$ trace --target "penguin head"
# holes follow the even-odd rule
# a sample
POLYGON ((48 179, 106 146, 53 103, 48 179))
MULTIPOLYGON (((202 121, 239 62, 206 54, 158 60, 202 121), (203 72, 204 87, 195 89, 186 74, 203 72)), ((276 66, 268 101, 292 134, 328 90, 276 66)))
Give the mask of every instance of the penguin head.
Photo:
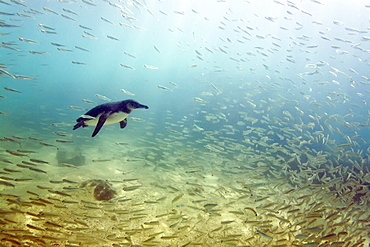
POLYGON ((145 105, 143 105, 131 99, 123 101, 126 102, 127 108, 131 110, 137 109, 140 108, 148 109, 149 107, 145 105))

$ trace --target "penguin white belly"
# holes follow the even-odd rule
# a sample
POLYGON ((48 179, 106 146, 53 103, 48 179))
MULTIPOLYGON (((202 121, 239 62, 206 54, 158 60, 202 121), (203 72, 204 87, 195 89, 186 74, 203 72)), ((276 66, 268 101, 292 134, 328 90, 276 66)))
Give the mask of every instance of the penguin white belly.
MULTIPOLYGON (((117 112, 119 113, 114 113, 110 115, 109 116, 105 122, 104 125, 107 125, 116 123, 120 122, 125 119, 126 119, 129 114, 128 114, 124 112, 117 112)), ((86 120, 83 122, 87 125, 92 126, 96 126, 98 122, 99 118, 101 115, 100 113, 97 117, 93 118, 90 120, 86 120)))

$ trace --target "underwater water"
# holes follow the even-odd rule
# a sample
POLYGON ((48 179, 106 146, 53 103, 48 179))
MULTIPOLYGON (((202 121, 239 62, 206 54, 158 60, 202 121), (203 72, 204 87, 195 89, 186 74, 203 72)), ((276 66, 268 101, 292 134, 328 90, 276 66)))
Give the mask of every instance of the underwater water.
POLYGON ((202 1, 134 0, 27 0, 0 0, 0 246, 370 246, 369 206, 370 190, 369 99, 370 5, 369 1, 321 0, 206 0, 202 1), (132 111, 123 130, 118 123, 103 126, 99 133, 93 138, 94 126, 72 130, 77 118, 98 105, 132 98, 150 108, 132 111))

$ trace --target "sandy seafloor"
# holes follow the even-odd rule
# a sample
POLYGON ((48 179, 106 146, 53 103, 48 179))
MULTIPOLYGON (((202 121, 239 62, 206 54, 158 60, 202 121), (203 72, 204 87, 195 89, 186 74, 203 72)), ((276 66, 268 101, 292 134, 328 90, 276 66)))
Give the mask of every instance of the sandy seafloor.
POLYGON ((369 84, 369 5, 364 1, 90 1, 5 1, 0 1, 0 70, 0 246, 369 246, 370 237, 369 212, 370 185, 369 164, 369 84), (97 136, 92 138, 93 126, 72 130, 76 118, 98 104, 107 103, 100 95, 116 101, 132 98, 150 107, 136 110, 128 117, 128 126, 121 131, 118 124, 104 126, 97 136), (94 196, 102 191, 106 193, 99 200, 94 196), (86 103, 86 99, 97 103, 86 103))
MULTIPOLYGON (((368 237, 367 202, 354 201, 355 192, 337 195, 333 190, 334 185, 329 179, 324 183, 306 180, 306 176, 297 175, 295 180, 289 177, 289 167, 284 168, 281 160, 266 153, 247 148, 231 158, 220 152, 205 152, 176 140, 178 136, 169 135, 161 138, 137 138, 126 136, 127 142, 117 144, 110 141, 109 137, 117 131, 112 125, 99 140, 99 145, 83 144, 58 144, 59 152, 66 152, 72 157, 84 158, 84 164, 80 166, 76 159, 73 166, 58 165, 57 148, 40 146, 36 140, 21 140, 22 149, 36 151, 26 157, 5 157, 14 164, 3 163, 3 167, 19 170, 3 177, 33 179, 29 181, 8 181, 17 186, 1 188, 2 244, 6 246, 17 246, 20 242, 30 246, 236 246, 327 246, 364 246, 368 237), (93 187, 81 187, 81 183, 98 179, 106 182, 116 193, 111 201, 99 201, 94 198, 93 187), (14 165, 31 159, 39 159, 50 163, 46 164, 32 163, 46 173, 28 170, 14 165), (60 196, 55 191, 66 193, 60 196)), ((4 143, 4 149, 15 149, 18 144, 4 143)), ((52 143, 53 139, 41 139, 47 143, 52 143)), ((77 135, 66 140, 78 138, 88 139, 77 135)), ((301 173, 313 175, 309 170, 301 173)), ((130 134, 135 134, 136 125, 130 134)))

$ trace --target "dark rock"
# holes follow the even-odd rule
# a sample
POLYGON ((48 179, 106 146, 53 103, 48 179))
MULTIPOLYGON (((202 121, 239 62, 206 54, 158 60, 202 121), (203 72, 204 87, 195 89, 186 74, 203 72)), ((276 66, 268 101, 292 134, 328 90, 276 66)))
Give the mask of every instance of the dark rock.
POLYGON ((81 153, 81 152, 75 150, 71 151, 63 150, 58 150, 56 156, 59 165, 63 164, 61 163, 66 163, 71 164, 76 166, 80 166, 85 165, 85 158, 81 153))
POLYGON ((117 195, 116 191, 112 189, 108 183, 108 182, 101 180, 88 180, 90 181, 86 181, 81 184, 81 187, 91 189, 93 195, 96 200, 103 201, 108 201, 112 199, 117 195))

